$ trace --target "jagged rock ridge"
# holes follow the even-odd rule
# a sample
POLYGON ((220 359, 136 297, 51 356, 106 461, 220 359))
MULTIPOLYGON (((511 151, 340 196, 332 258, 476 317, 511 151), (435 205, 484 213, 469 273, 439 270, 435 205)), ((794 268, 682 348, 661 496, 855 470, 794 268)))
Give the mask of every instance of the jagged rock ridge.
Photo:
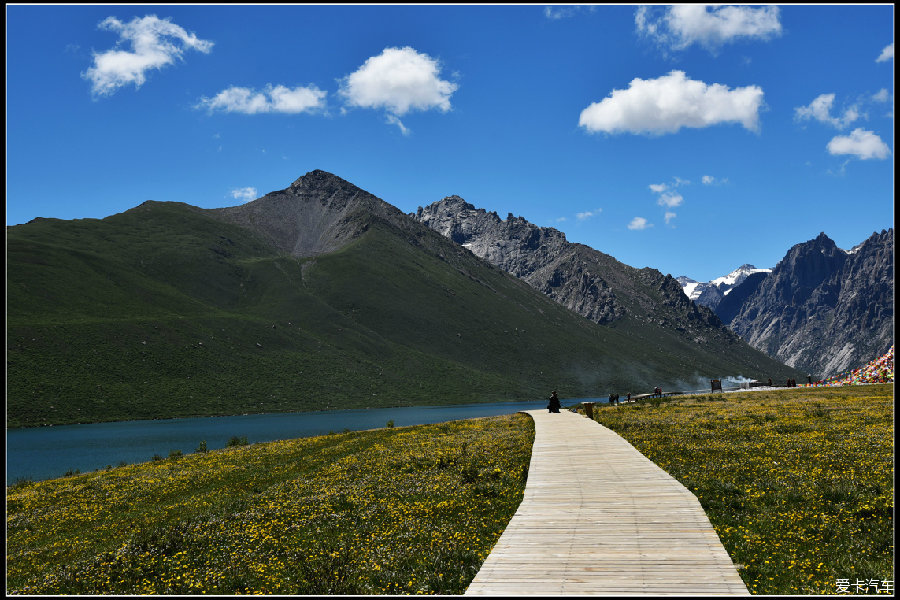
POLYGON ((478 209, 457 196, 451 196, 417 211, 416 219, 498 267, 520 278, 566 307, 598 323, 610 322, 622 316, 624 309, 618 302, 608 283, 586 264, 578 255, 578 249, 567 241, 564 234, 556 229, 536 227, 524 219, 510 214, 506 220, 501 220, 496 213, 478 209))
POLYGON ((636 269, 620 262, 610 256, 581 244, 568 242, 564 234, 556 229, 540 227, 510 213, 504 221, 496 213, 477 208, 457 196, 450 196, 416 211, 415 218, 495 265, 520 278, 566 307, 599 324, 610 324, 626 318, 637 322, 670 328, 698 343, 705 343, 712 331, 721 334, 726 330, 712 311, 705 307, 698 307, 684 295, 678 282, 669 275, 663 275, 654 269, 636 269))
POLYGON ((747 280, 731 293, 738 306, 720 304, 717 312, 732 329, 753 346, 791 366, 808 371, 818 376, 828 376, 857 367, 886 352, 893 343, 893 228, 876 233, 849 252, 841 249, 823 233, 814 239, 794 246, 771 272, 762 279, 747 280))

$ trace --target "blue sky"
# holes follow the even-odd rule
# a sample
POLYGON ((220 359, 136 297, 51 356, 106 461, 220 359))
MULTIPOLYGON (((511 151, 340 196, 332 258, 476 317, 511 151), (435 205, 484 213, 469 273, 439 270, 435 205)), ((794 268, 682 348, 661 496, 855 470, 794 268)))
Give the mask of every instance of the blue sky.
POLYGON ((409 213, 453 193, 504 218, 508 213, 563 231, 571 241, 587 244, 627 264, 707 281, 746 263, 772 268, 791 246, 825 233, 846 250, 893 224, 894 100, 893 5, 683 6, 532 6, 351 6, 7 5, 7 225, 21 224, 35 217, 102 218, 151 200, 183 202, 206 208, 233 206, 287 186, 314 168, 330 171, 409 213))

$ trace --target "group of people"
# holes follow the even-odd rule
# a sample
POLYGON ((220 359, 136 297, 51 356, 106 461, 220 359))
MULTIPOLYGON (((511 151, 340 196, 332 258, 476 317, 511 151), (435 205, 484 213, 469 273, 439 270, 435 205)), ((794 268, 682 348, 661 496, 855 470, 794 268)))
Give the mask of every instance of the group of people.
MULTIPOLYGON (((550 413, 560 413, 561 404, 556 390, 553 390, 550 395, 547 408, 550 413)), ((610 405, 617 405, 619 398, 619 394, 609 394, 609 401, 610 405)), ((631 393, 627 393, 627 400, 630 401, 631 393)))
MULTIPOLYGON (((553 390, 550 396, 547 408, 550 413, 560 413, 561 404, 558 395, 557 390, 553 390)), ((608 401, 611 406, 616 406, 619 402, 620 396, 616 393, 610 393, 608 397, 608 401)), ((662 389, 659 387, 654 387, 653 397, 662 397, 662 389)), ((626 402, 630 402, 632 394, 628 393, 626 397, 626 402)))
MULTIPOLYGON (((621 396, 617 393, 611 393, 608 397, 609 404, 613 406, 618 405, 621 396)), ((625 402, 630 402, 632 393, 627 393, 625 402)))

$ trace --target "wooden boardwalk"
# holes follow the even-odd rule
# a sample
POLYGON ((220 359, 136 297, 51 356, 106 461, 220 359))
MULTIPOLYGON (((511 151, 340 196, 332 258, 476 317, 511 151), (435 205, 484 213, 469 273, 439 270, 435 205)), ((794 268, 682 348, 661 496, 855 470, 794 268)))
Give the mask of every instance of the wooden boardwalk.
POLYGON ((521 505, 467 590, 465 595, 750 595, 696 497, 617 434, 582 415, 566 411, 556 414, 538 410, 526 411, 535 421, 535 439, 527 484, 521 505))

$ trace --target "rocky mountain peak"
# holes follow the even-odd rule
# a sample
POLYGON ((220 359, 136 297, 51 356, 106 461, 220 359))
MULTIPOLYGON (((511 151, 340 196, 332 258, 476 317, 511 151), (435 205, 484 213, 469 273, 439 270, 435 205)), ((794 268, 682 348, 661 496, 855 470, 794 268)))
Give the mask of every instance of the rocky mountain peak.
POLYGON ((893 343, 893 229, 874 234, 851 252, 842 251, 824 232, 811 240, 793 246, 763 282, 753 282, 752 287, 735 289, 740 304, 729 308, 729 314, 716 310, 733 330, 755 347, 790 365, 824 376, 864 364, 873 357, 883 355, 893 343))
POLYGON ((209 210, 210 214, 220 219, 252 229, 281 250, 297 257, 313 256, 337 250, 365 230, 367 219, 373 217, 388 220, 397 220, 406 217, 399 210, 342 178, 322 170, 313 170, 297 179, 286 189, 269 193, 258 199, 239 206, 209 210))
POLYGON ((380 202, 375 196, 351 183, 337 176, 323 170, 313 170, 294 181, 289 188, 272 194, 285 194, 292 195, 302 198, 315 198, 320 201, 334 205, 340 205, 352 203, 364 203, 369 205, 380 202))
MULTIPOLYGON (((451 195, 444 198, 438 202, 432 204, 436 204, 447 210, 477 210, 473 205, 467 202, 461 197, 457 195, 451 195)), ((480 212, 485 212, 482 208, 480 212)))
POLYGON ((444 198, 425 207, 418 207, 415 217, 418 221, 446 235, 446 231, 451 221, 469 221, 476 220, 493 225, 497 225, 503 222, 496 212, 489 212, 482 208, 477 208, 456 194, 444 198))
POLYGON ((821 232, 816 238, 793 246, 773 270, 773 291, 782 301, 792 305, 803 304, 814 291, 843 266, 849 255, 838 248, 834 241, 821 232))
POLYGON ((353 185, 345 180, 331 173, 319 169, 315 169, 298 178, 291 184, 291 188, 310 187, 321 187, 324 185, 353 185))
POLYGON ((424 208, 419 207, 415 216, 416 220, 465 247, 479 256, 519 277, 524 277, 536 270, 545 259, 545 254, 537 259, 536 249, 542 249, 557 257, 564 250, 567 243, 564 234, 552 228, 542 228, 510 213, 504 221, 494 212, 489 212, 482 208, 476 208, 458 196, 449 196, 424 208))

